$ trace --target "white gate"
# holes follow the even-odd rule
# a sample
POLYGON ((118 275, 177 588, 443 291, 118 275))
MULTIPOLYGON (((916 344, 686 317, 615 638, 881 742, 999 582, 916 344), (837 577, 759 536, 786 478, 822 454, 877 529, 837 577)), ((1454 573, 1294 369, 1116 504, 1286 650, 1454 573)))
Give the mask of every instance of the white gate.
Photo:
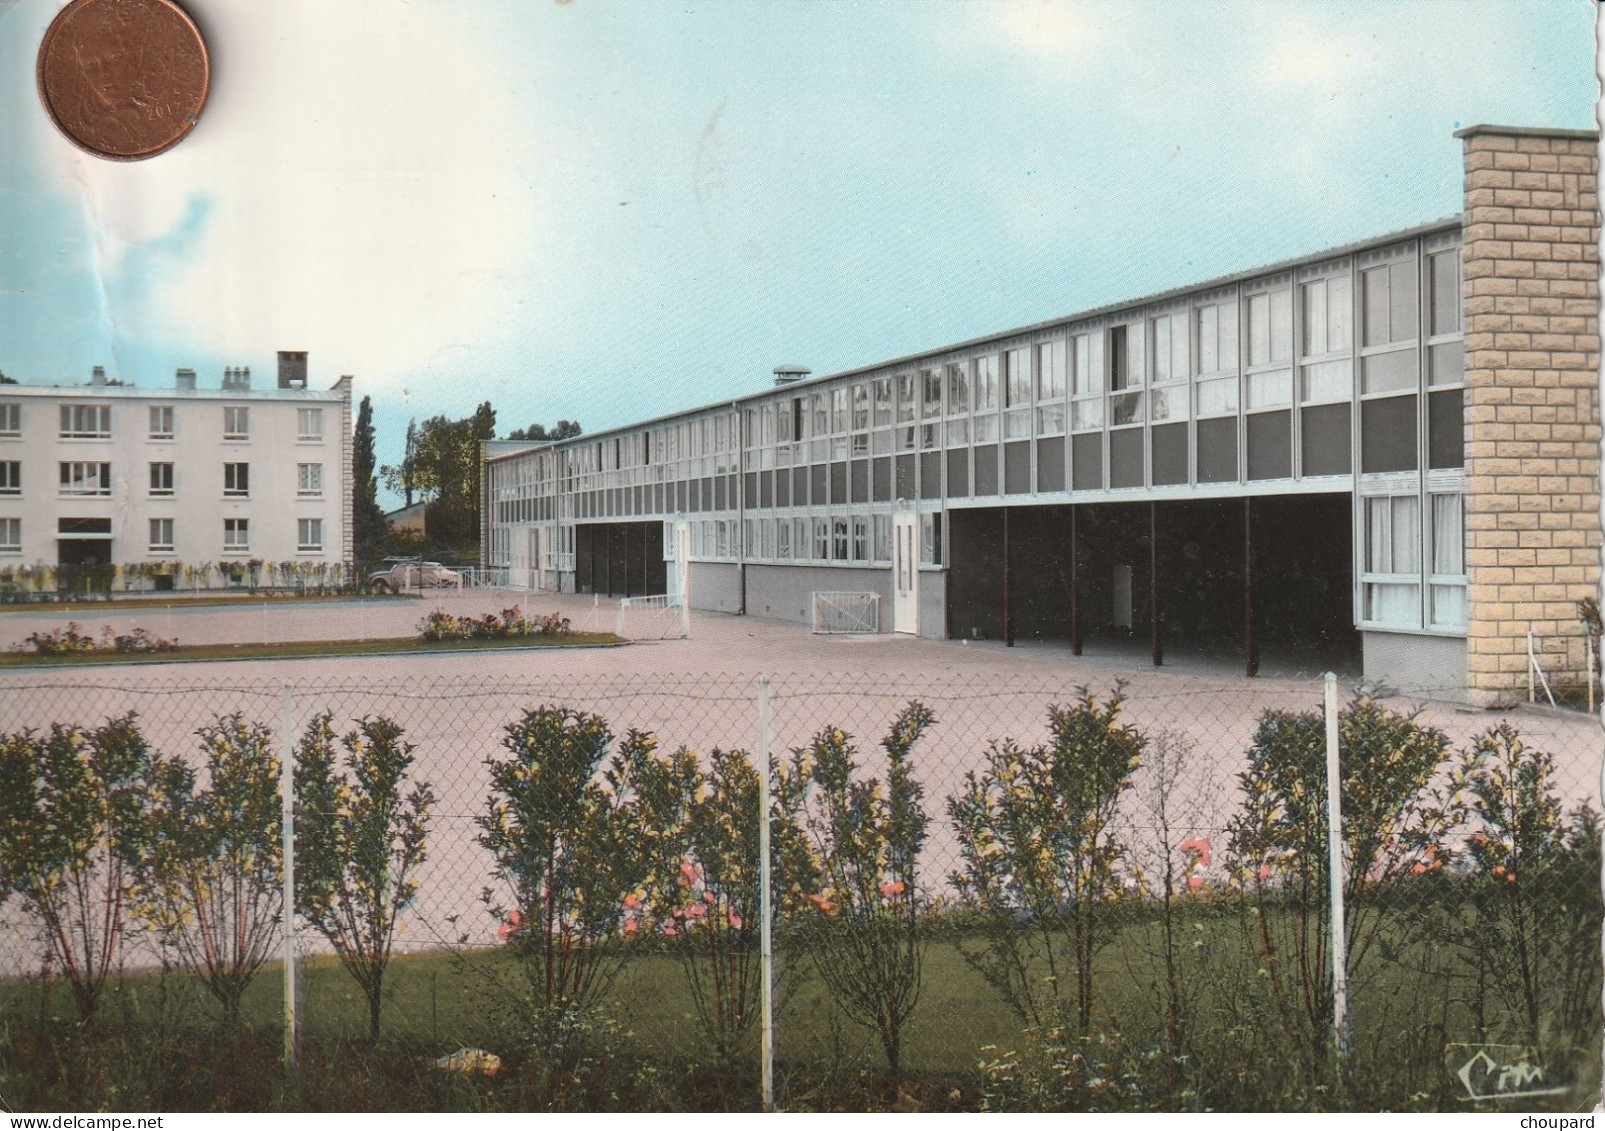
POLYGON ((817 591, 812 594, 812 631, 816 634, 852 633, 857 634, 878 634, 880 630, 880 594, 872 592, 848 591, 817 591))
POLYGON ((919 520, 915 512, 893 515, 893 632, 917 635, 919 628, 919 520))

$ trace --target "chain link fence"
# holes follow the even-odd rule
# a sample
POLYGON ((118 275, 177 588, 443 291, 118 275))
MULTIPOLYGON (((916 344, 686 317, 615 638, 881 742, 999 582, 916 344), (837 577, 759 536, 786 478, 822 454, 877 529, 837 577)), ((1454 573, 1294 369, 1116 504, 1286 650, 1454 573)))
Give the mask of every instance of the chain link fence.
MULTIPOLYGON (((1600 1085, 1600 728, 1589 716, 1543 708, 1484 710, 1343 689, 1332 717, 1320 682, 1169 679, 1081 686, 1040 676, 967 673, 942 678, 816 673, 748 679, 663 675, 618 678, 230 681, 17 679, 0 691, 0 994, 11 1024, 0 1039, 1 1093, 32 1087, 35 1100, 106 1101, 88 1070, 39 1069, 68 1033, 184 1034, 249 1033, 259 1075, 276 1078, 282 1048, 325 1083, 357 1062, 391 1089, 381 1101, 340 1090, 306 1102, 408 1106, 838 1107, 1187 1109, 1593 1104, 1600 1085), (1329 720, 1338 731, 1342 870, 1332 883, 1327 798, 1329 720), (298 761, 285 878, 283 757, 298 761), (762 796, 768 788, 769 877, 761 866, 762 796)), ((172 1084, 196 1106, 251 1104, 255 1093, 218 1095, 189 1065, 172 1084)))

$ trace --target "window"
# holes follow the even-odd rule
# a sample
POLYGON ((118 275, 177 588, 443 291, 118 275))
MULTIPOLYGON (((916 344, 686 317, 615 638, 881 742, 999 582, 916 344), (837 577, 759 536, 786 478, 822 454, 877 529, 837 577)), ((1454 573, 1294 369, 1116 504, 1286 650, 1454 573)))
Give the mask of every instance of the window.
POLYGON ((1238 381, 1236 375, 1238 360, 1238 305, 1234 300, 1219 302, 1199 307, 1194 313, 1198 383, 1196 387, 1196 414, 1201 417, 1236 414, 1238 406, 1238 381))
POLYGON ((244 497, 249 495, 249 463, 225 463, 224 468, 224 489, 223 493, 225 497, 244 497))
POLYGON ((1414 348, 1417 332, 1417 291, 1416 268, 1412 259, 1406 259, 1364 270, 1361 276, 1362 347, 1361 376, 1361 394, 1405 392, 1413 390, 1417 383, 1417 364, 1414 348))
POLYGON ((245 552, 249 550, 249 520, 245 518, 225 518, 224 523, 224 552, 229 553, 245 552))
POLYGON ((962 362, 952 362, 945 365, 948 399, 947 404, 949 415, 970 412, 970 389, 968 363, 962 362))
POLYGON ((323 551, 323 518, 300 518, 298 522, 298 552, 310 552, 323 551))
POLYGON ((1072 369, 1071 375, 1073 400, 1071 416, 1072 431, 1080 431, 1101 428, 1103 420, 1103 381, 1102 377, 1103 341, 1101 334, 1081 333, 1073 336, 1070 357, 1072 369))
POLYGON ((300 408, 298 412, 298 441, 321 441, 323 437, 323 422, 324 410, 320 408, 300 408))
POLYGON ((1429 576, 1429 622, 1431 627, 1462 631, 1466 625, 1466 581, 1464 563, 1463 502, 1460 493, 1431 493, 1431 533, 1432 543, 1429 576))
POLYGON ((304 497, 317 497, 322 495, 323 490, 322 463, 302 463, 297 465, 297 495, 304 497))
POLYGON ((1363 616, 1366 623, 1407 628, 1420 628, 1420 499, 1414 495, 1384 495, 1365 498, 1364 607, 1363 616))
POLYGON ((973 397, 975 418, 973 428, 975 443, 988 443, 996 440, 998 426, 996 412, 999 402, 999 357, 995 354, 978 357, 975 362, 973 388, 973 397))
POLYGON ((812 521, 813 531, 813 559, 823 561, 829 559, 829 524, 827 519, 815 517, 812 521))
POLYGON ((1251 410, 1285 406, 1291 403, 1292 300, 1291 291, 1285 288, 1250 296, 1247 303, 1248 329, 1248 353, 1247 408, 1251 410))
POLYGON ((939 512, 920 515, 921 535, 921 563, 928 565, 940 565, 942 561, 942 516, 939 512))
POLYGON ((1036 392, 1038 400, 1057 400, 1065 397, 1067 386, 1067 367, 1066 344, 1065 339, 1058 339, 1037 346, 1036 392))
POLYGON ((21 495, 20 466, 20 461, 0 461, 0 495, 21 495))
POLYGON ((920 371, 921 399, 921 418, 926 419, 934 419, 940 417, 943 411, 942 402, 943 375, 941 369, 926 369, 920 371))
POLYGON ((111 479, 110 464, 103 462, 73 462, 59 463, 60 494, 79 496, 109 496, 111 492, 111 479))
POLYGON ((1302 309, 1302 363, 1300 371, 1300 397, 1304 403, 1325 403, 1349 400, 1352 394, 1351 325, 1352 286, 1347 274, 1304 283, 1300 289, 1302 309))
POLYGON ((64 438, 109 438, 111 434, 111 410, 109 405, 77 404, 65 404, 60 406, 60 435, 64 438))
POLYGON ((149 522, 149 550, 153 552, 171 552, 175 549, 174 534, 174 520, 170 518, 151 518, 149 522))
POLYGON ((1168 315, 1155 316, 1150 325, 1153 362, 1153 389, 1150 395, 1151 419, 1156 423, 1178 418, 1185 419, 1188 412, 1188 399, 1186 385, 1189 375, 1189 358, 1187 336, 1187 321, 1184 315, 1168 315))
POLYGON ((149 439, 160 440, 172 439, 174 435, 174 415, 172 406, 149 406, 149 439))
POLYGON ((17 518, 0 518, 0 553, 20 553, 22 548, 21 543, 21 520, 17 518))
POLYGON ((20 436, 20 404, 16 402, 0 402, 0 436, 15 437, 20 436))
POLYGON ((224 406, 224 438, 240 440, 247 439, 249 435, 249 408, 242 406, 224 406))
POLYGON ((837 518, 832 521, 832 534, 831 561, 847 561, 849 554, 848 520, 844 518, 837 518))
POLYGON ((1110 397, 1110 411, 1109 422, 1111 426, 1138 424, 1143 420, 1143 398, 1141 392, 1125 392, 1125 390, 1141 389, 1144 379, 1140 342, 1142 336, 1129 333, 1126 325, 1110 327, 1108 334, 1109 387, 1112 393, 1121 393, 1110 397))
POLYGON ((1462 384, 1464 380, 1461 336, 1460 289, 1460 256, 1456 249, 1427 255, 1428 307, 1428 384, 1435 386, 1462 384))
POLYGON ((174 464, 170 462, 152 462, 149 466, 149 493, 154 496, 170 496, 174 494, 174 464))

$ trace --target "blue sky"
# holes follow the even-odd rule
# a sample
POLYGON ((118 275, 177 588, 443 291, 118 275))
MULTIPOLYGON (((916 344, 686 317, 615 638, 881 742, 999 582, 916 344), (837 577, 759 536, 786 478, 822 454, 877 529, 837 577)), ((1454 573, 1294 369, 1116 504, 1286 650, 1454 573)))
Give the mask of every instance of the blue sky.
POLYGON ((596 429, 761 388, 781 361, 829 373, 1413 225, 1460 210, 1458 127, 1479 122, 1585 128, 1594 126, 1594 7, 1584 0, 1161 3, 1013 0, 917 4, 495 0, 186 0, 214 50, 214 95, 194 135, 166 155, 130 166, 93 160, 55 136, 33 91, 33 52, 60 0, 0 0, 0 370, 25 381, 81 382, 96 363, 139 385, 167 384, 176 366, 196 367, 205 386, 242 363, 270 382, 276 349, 308 349, 315 384, 352 372, 377 406, 382 461, 396 459, 407 419, 495 404, 502 430, 567 416, 596 429))

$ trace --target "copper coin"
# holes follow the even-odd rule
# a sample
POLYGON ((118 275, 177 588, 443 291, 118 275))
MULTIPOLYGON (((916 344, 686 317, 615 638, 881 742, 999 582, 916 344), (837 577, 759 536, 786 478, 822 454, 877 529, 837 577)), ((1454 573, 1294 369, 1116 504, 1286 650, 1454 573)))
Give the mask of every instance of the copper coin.
POLYGON ((210 83, 210 66, 206 46, 196 25, 172 0, 73 0, 54 19, 45 33, 38 56, 37 77, 41 100, 52 121, 69 140, 94 155, 113 160, 139 160, 160 154, 180 142, 193 128, 206 101, 210 83))

